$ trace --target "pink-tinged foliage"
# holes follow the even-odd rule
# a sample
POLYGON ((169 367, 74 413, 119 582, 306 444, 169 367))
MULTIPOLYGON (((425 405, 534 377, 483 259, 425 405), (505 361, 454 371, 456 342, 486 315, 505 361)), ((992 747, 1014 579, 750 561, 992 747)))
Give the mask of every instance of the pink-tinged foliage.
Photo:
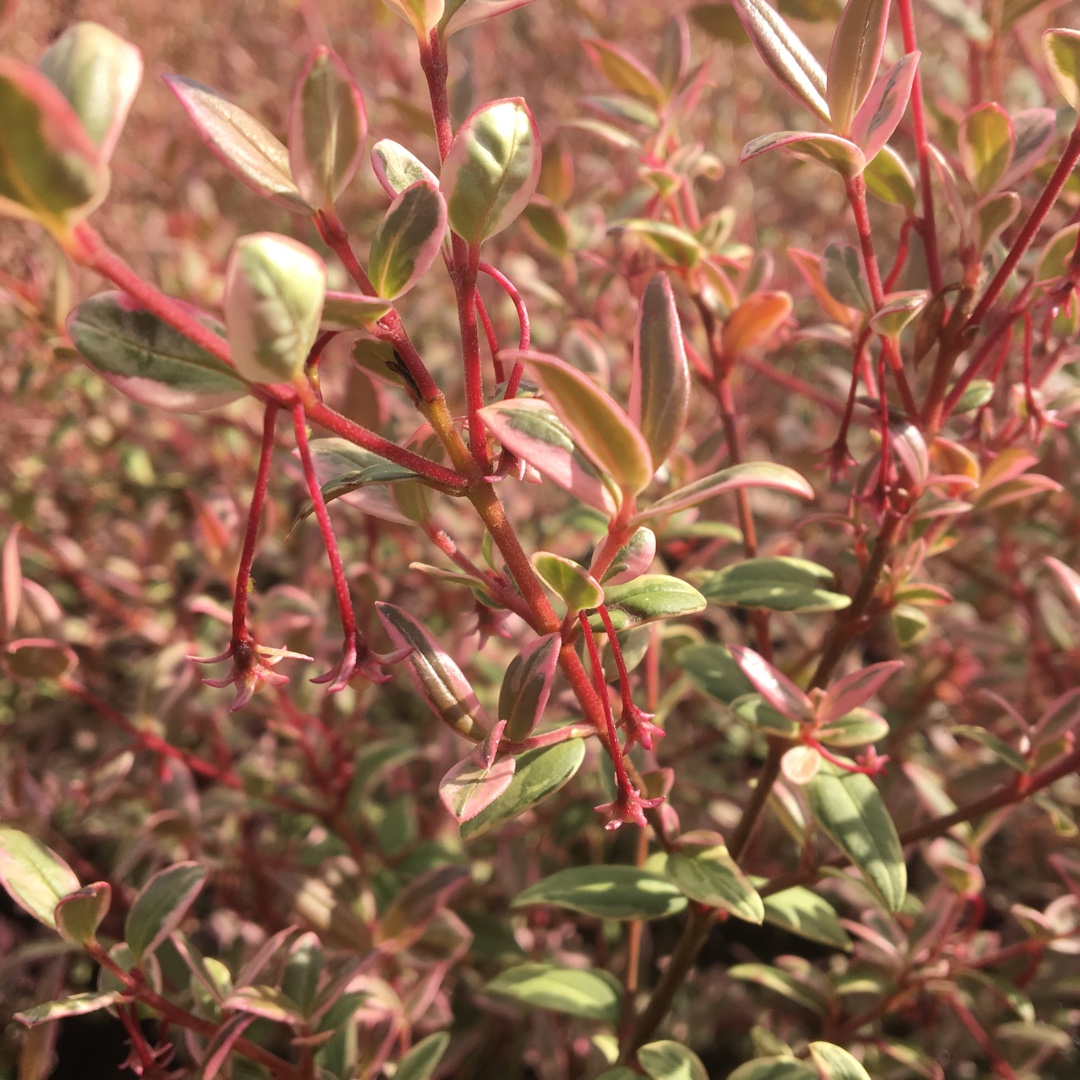
POLYGON ((887 70, 873 87, 852 120, 851 139, 861 150, 867 162, 872 161, 891 138, 907 109, 920 59, 920 53, 912 52, 904 56, 887 70))
POLYGON ((861 669, 838 680, 829 687, 816 712, 816 719, 822 724, 831 724, 861 705, 876 693, 893 674, 904 666, 903 661, 886 661, 861 669))
POLYGON ((470 757, 458 762, 443 777, 439 785, 439 797, 447 810, 459 823, 471 820, 504 792, 514 776, 516 759, 508 755, 490 765, 479 765, 470 757))
POLYGON ((812 703, 805 693, 755 651, 744 646, 730 645, 729 650, 739 667, 768 704, 790 720, 800 722, 809 719, 813 711, 812 703))

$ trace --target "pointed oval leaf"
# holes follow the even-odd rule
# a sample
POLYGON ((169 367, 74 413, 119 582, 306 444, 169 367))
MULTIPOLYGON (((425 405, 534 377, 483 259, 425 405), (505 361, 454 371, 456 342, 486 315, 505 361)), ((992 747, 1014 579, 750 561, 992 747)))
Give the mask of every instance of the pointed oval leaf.
POLYGON ((487 993, 510 999, 532 1008, 546 1009, 583 1018, 615 1023, 620 1016, 621 986, 616 978, 606 971, 594 969, 566 968, 546 963, 527 963, 511 968, 492 979, 484 988, 487 993))
POLYGON ((604 600, 604 590, 584 568, 569 558, 546 552, 535 552, 530 560, 538 575, 566 604, 568 614, 575 614, 579 611, 597 608, 604 600))
MULTIPOLYGON (((828 1005, 818 983, 812 981, 804 974, 796 974, 775 966, 762 963, 744 963, 735 965, 728 970, 729 977, 746 981, 765 988, 820 1016, 826 1015, 828 1005)), ((778 1072, 777 1076, 787 1077, 787 1072, 778 1072)), ((811 1075, 815 1080, 820 1080, 812 1070, 811 1075)))
POLYGON ((439 182, 437 176, 406 148, 393 140, 385 139, 374 144, 371 153, 372 167, 379 182, 385 192, 393 198, 421 180, 425 180, 438 187, 439 182))
POLYGON ((700 1058, 684 1045, 670 1040, 660 1040, 642 1046, 637 1052, 638 1061, 650 1080, 709 1080, 709 1076, 700 1058))
POLYGON ((262 1018, 273 1022, 300 1026, 306 1021, 301 1009, 280 988, 263 985, 248 985, 235 990, 222 1002, 222 1007, 228 1009, 262 1018))
POLYGON ((904 667, 904 661, 896 660, 877 663, 843 677, 829 688, 817 712, 817 720, 825 725, 835 722, 866 702, 897 671, 904 667))
POLYGON ((15 1014, 14 1019, 30 1029, 40 1024, 65 1018, 84 1015, 111 1007, 121 1002, 129 1000, 124 994, 118 991, 106 991, 75 994, 65 998, 45 1003, 28 1010, 15 1014))
POLYGON ((533 2, 533 0, 446 0, 445 12, 441 26, 442 36, 447 37, 461 30, 504 13, 517 9, 533 2))
POLYGON ((223 306, 234 365, 243 377, 254 383, 296 382, 303 379, 306 360, 318 333, 326 285, 326 268, 322 259, 311 249, 288 237, 272 233, 258 233, 240 238, 233 247, 227 266, 223 306))
POLYGON ((872 162, 894 133, 908 105, 921 54, 917 50, 907 54, 891 67, 873 87, 853 119, 851 125, 851 139, 862 151, 867 162, 872 162))
POLYGON ((1000 192, 983 198, 975 209, 975 218, 977 229, 976 242, 978 251, 985 252, 993 241, 1016 219, 1021 207, 1020 196, 1014 192, 1000 192))
MULTIPOLYGON (((620 631, 628 627, 655 621, 681 617, 701 611, 706 607, 706 599, 692 586, 678 578, 659 574, 645 574, 621 585, 607 586, 604 591, 604 602, 615 630, 620 631)), ((597 615, 590 617, 590 627, 599 632, 605 632, 604 624, 597 615)))
POLYGON ((506 791, 515 773, 516 760, 508 755, 488 766, 478 765, 471 757, 459 762, 444 775, 439 785, 439 797, 448 812, 460 823, 471 820, 506 791))
POLYGON ((621 223, 621 227, 640 239, 663 260, 682 269, 692 268, 700 262, 704 254, 702 244, 692 232, 669 222, 644 219, 631 219, 621 223))
POLYGON ((888 723, 883 717, 869 709, 858 707, 833 721, 816 729, 815 735, 818 741, 826 745, 836 747, 849 747, 860 746, 879 741, 888 735, 890 728, 888 723))
POLYGON ((54 912, 55 927, 63 939, 76 945, 85 945, 96 940, 96 932, 109 910, 112 894, 111 886, 106 882, 97 882, 68 894, 57 903, 54 912))
POLYGON ((1043 51, 1051 75, 1062 94, 1073 109, 1080 112, 1080 29, 1055 28, 1045 31, 1042 38, 1043 51))
POLYGON ((320 45, 310 55, 293 92, 288 123, 288 133, 290 170, 300 196, 313 207, 327 208, 332 205, 351 180, 362 159, 367 132, 367 118, 362 94, 344 61, 328 47, 320 45))
POLYGON ((701 586, 701 593, 711 602, 722 605, 808 613, 840 610, 850 605, 850 598, 830 590, 835 577, 827 568, 803 559, 782 556, 748 559, 710 575, 701 586))
POLYGON ((672 883, 658 874, 628 866, 585 866, 562 870, 527 888, 514 899, 511 906, 517 908, 540 904, 547 904, 603 919, 620 920, 664 918, 682 911, 686 905, 686 898, 672 883))
MULTIPOLYGON (((602 579, 603 585, 617 585, 629 582, 640 576, 648 570, 655 558, 657 546, 655 534, 646 527, 638 527, 631 536, 630 540, 617 551, 602 579)), ((594 560, 601 552, 602 548, 598 546, 594 553, 594 560)))
POLYGON ((658 49, 655 66, 660 84, 669 95, 689 73, 691 56, 691 40, 689 23, 685 14, 678 12, 665 21, 658 49))
POLYGON ((764 898, 765 922, 778 926, 802 937, 848 952, 852 951, 852 941, 831 904, 812 890, 797 885, 764 898))
POLYGON ((816 1069, 793 1057, 783 1056, 774 1056, 755 1059, 742 1065, 729 1075, 727 1080, 820 1080, 820 1075, 816 1069))
POLYGON ((392 303, 380 297, 332 291, 327 291, 324 300, 321 319, 321 326, 328 329, 348 330, 371 327, 392 309, 392 303))
POLYGON ((389 7, 413 26, 420 42, 426 45, 430 35, 436 28, 443 17, 445 7, 444 0, 383 0, 389 7))
POLYGON ((872 158, 863 173, 868 192, 884 202, 902 207, 911 212, 915 210, 918 198, 913 177, 907 166, 896 152, 886 144, 880 148, 872 158))
POLYGON ((823 761, 818 773, 804 789, 811 810, 820 827, 862 873, 867 883, 889 911, 899 911, 906 893, 906 869, 903 852, 894 824, 873 781, 864 774, 848 772, 829 762, 823 761))
POLYGON ((846 135, 850 133, 852 121, 869 93, 876 77, 884 47, 891 0, 847 0, 833 39, 828 65, 826 95, 831 123, 836 132, 846 135))
POLYGON ((143 66, 141 54, 136 47, 102 26, 91 22, 79 22, 68 28, 41 57, 37 66, 58 88, 71 105, 90 138, 100 147, 103 160, 108 161, 112 155, 142 78, 143 66))
POLYGON ((648 284, 641 300, 635 342, 628 414, 642 433, 649 447, 654 468, 661 465, 676 446, 684 428, 690 407, 690 375, 679 318, 670 282, 665 274, 657 274, 648 284))
POLYGON ((486 103, 471 114, 458 130, 442 167, 441 186, 446 199, 451 227, 472 246, 507 227, 524 209, 534 193, 539 177, 541 160, 539 132, 529 109, 522 98, 509 98, 486 103))
POLYGON ((614 516, 618 508, 616 494, 590 461, 577 447, 569 430, 546 402, 536 399, 516 398, 511 400, 496 402, 481 409, 481 415, 485 424, 504 447, 575 497, 609 516, 614 516))
POLYGON ((734 0, 733 4, 748 35, 767 66, 787 89, 822 120, 829 122, 829 110, 826 98, 826 75, 824 70, 795 33, 775 10, 764 0, 734 0))
POLYGON ((756 462, 736 465, 701 478, 665 496, 635 516, 634 523, 690 508, 725 492, 746 487, 765 487, 783 491, 810 499, 814 498, 813 488, 801 475, 788 467, 768 462, 756 462))
POLYGON ((726 705, 738 699, 754 692, 754 687, 732 656, 727 647, 715 644, 690 645, 680 650, 676 657, 678 664, 698 689, 726 705))
POLYGON ((723 350, 730 356, 737 357, 740 353, 767 345, 791 314, 792 306, 791 296, 785 292, 767 292, 761 291, 749 296, 735 308, 725 320, 722 337, 723 350))
POLYGON ((182 921, 208 878, 208 868, 190 861, 175 864, 159 871, 150 878, 136 896, 129 910, 125 924, 125 940, 136 960, 141 962, 147 955, 153 953, 161 943, 182 921))
POLYGON ((852 142, 840 136, 796 131, 782 131, 760 136, 743 146, 738 162, 743 163, 774 150, 780 150, 799 157, 815 160, 831 168, 847 180, 861 174, 865 168, 866 160, 861 150, 852 142))
POLYGON ((584 38, 581 43, 590 60, 615 88, 652 105, 661 105, 665 99, 666 94, 656 75, 628 51, 609 41, 595 38, 584 38))
POLYGON ((417 691, 444 723, 463 736, 477 742, 484 738, 490 723, 469 682, 456 664, 419 622, 403 610, 390 603, 381 602, 376 604, 379 618, 396 648, 411 646, 414 651, 406 660, 417 691))
MULTIPOLYGON (((82 358, 111 385, 139 403, 180 412, 197 412, 228 404, 250 393, 250 389, 232 368, 190 340, 126 293, 114 291, 95 295, 74 308, 67 318, 67 332, 82 358)), ((211 317, 179 301, 175 301, 211 331, 224 338, 224 327, 211 317)))
POLYGON ((438 187, 427 180, 419 180, 396 197, 384 216, 371 240, 368 273, 377 295, 393 300, 409 290, 430 267, 438 255, 446 232, 447 208, 438 187))
POLYGON ((654 469, 648 445, 640 432, 617 403, 588 377, 558 358, 541 353, 507 350, 500 353, 506 363, 526 362, 543 387, 547 400, 555 407, 576 441, 621 489, 633 495, 644 489, 651 480, 654 469))
POLYGON ((1052 108, 1032 108, 1012 113, 1010 117, 1013 127, 1015 146, 1011 165, 999 182, 1000 188, 1008 188, 1031 174, 1043 158, 1056 136, 1056 114, 1052 108))
POLYGON ((518 757, 515 774, 506 791, 487 808, 470 821, 462 824, 461 833, 463 840, 473 839, 514 819, 552 795, 571 779, 581 765, 585 755, 585 745, 583 739, 570 739, 548 747, 526 752, 518 757))
POLYGON ((719 844, 709 846, 690 844, 667 856, 665 867, 666 876, 689 898, 712 907, 727 911, 749 922, 760 924, 764 918, 764 905, 754 886, 731 857, 725 845, 719 844))
POLYGON ((434 1073, 450 1042, 450 1034, 446 1032, 436 1032, 424 1038, 414 1045, 398 1064, 394 1074, 395 1080, 430 1080, 434 1073))
POLYGON ((292 177, 288 150, 263 124, 213 89, 183 76, 167 75, 163 78, 190 117, 204 142, 234 176, 256 193, 294 212, 307 213, 312 209, 300 194, 292 177))
POLYGON ((964 172, 981 198, 994 189, 1011 164, 1014 151, 1015 139, 1011 118, 997 103, 986 103, 973 109, 964 117, 957 135, 959 153, 964 172))
POLYGON ((744 646, 730 645, 729 650, 743 672, 768 704, 790 720, 797 722, 809 719, 812 713, 812 706, 809 697, 789 679, 755 651, 744 646))
POLYGON ((822 1080, 872 1080, 871 1076, 857 1059, 846 1050, 830 1042, 818 1041, 809 1043, 810 1054, 819 1071, 822 1080))
POLYGON ((64 95, 45 74, 14 61, 0 58, 0 115, 5 119, 0 126, 0 213, 38 221, 59 235, 65 235, 74 222, 86 216, 106 197, 110 175, 101 148, 94 143, 64 95))
POLYGON ((526 738, 539 721, 548 702, 555 676, 559 654, 562 644, 561 635, 556 632, 534 640, 512 660, 502 681, 497 710, 497 719, 506 722, 504 737, 511 742, 519 742, 526 738))
POLYGON ((32 836, 8 826, 0 825, 0 884, 23 910, 48 927, 56 929, 54 913, 58 902, 64 897, 81 889, 79 880, 67 863, 48 847, 32 836))
POLYGON ((884 304, 875 312, 870 321, 871 328, 878 334, 896 340, 904 328, 922 311, 929 299, 929 294, 922 289, 909 292, 891 295, 884 304))

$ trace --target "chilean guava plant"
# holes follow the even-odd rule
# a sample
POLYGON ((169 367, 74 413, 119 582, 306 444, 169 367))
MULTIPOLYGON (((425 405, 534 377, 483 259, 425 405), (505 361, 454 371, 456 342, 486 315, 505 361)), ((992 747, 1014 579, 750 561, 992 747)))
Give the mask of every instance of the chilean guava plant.
POLYGON ((558 0, 374 0, 331 12, 332 5, 185 12, 181 27, 97 6, 97 23, 8 8, 0 80, 0 317, 5 405, 0 726, 1 1074, 28 1080, 68 1075, 67 1033, 96 1025, 123 1046, 111 1076, 327 1080, 495 1077, 546 1080, 825 1080, 1073 1077, 1080 1034, 1080 745, 1080 32, 1057 0, 740 0, 683 7, 558 0))

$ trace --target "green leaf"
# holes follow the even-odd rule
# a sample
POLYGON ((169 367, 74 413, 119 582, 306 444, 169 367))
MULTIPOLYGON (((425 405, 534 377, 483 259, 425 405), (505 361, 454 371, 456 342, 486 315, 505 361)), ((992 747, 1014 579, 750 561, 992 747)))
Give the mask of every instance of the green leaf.
POLYGON ((264 985, 248 985, 233 991, 222 1004, 223 1008, 256 1016, 273 1022, 300 1026, 306 1021, 303 1012, 280 988, 264 985))
POLYGON ((331 207, 353 177, 362 159, 367 131, 366 111, 360 90, 343 60, 325 45, 319 45, 312 51, 294 89, 290 106, 288 132, 290 170, 300 196, 313 207, 326 208, 331 207))
POLYGON ((642 1046, 637 1052, 637 1059, 650 1080, 710 1080, 702 1061, 686 1046, 670 1040, 660 1040, 642 1046))
POLYGON ((817 1070, 793 1057, 779 1056, 758 1059, 746 1063, 728 1075, 727 1080, 820 1080, 817 1070))
POLYGON ((658 274, 651 279, 642 296, 636 333, 628 414, 644 436, 649 447, 653 464, 658 467, 667 459, 677 444, 684 428, 690 407, 690 377, 679 318, 670 282, 665 274, 658 274))
POLYGON ((709 601, 720 605, 798 612, 818 612, 839 610, 850 606, 850 598, 824 587, 833 583, 834 575, 828 569, 810 561, 783 556, 748 559, 712 574, 701 586, 701 593, 709 601))
POLYGON ((319 980, 326 963, 325 952, 317 935, 312 932, 306 932, 291 947, 288 960, 282 972, 281 989, 299 1008, 305 1016, 310 1016, 318 994, 319 980))
POLYGON ((853 142, 836 135, 788 131, 781 131, 756 137, 745 145, 740 153, 739 162, 743 163, 774 150, 780 150, 793 155, 814 160, 827 166, 847 180, 862 174, 867 162, 862 152, 853 142))
POLYGON ((416 1043, 400 1061, 394 1073, 394 1080, 430 1080, 434 1073, 450 1042, 450 1035, 446 1032, 436 1032, 416 1043))
POLYGON ((885 145, 870 159, 863 173, 868 192, 881 201, 902 207, 909 211, 915 211, 918 198, 915 187, 915 183, 910 171, 898 154, 889 146, 885 145))
POLYGON ((83 1015, 109 1008, 118 1003, 129 1000, 125 995, 117 991, 77 993, 75 995, 41 1004, 31 1009, 15 1014, 14 1019, 29 1028, 48 1022, 70 1017, 83 1015))
POLYGON ((437 186, 439 181, 435 174, 422 163, 419 159, 403 146, 393 140, 385 139, 376 143, 372 148, 371 157, 373 169, 379 182, 388 195, 395 197, 420 180, 426 180, 437 186))
POLYGON ((510 999, 529 1007, 546 1009, 587 1019, 616 1023, 620 1014, 621 987, 617 979, 604 970, 563 968, 550 963, 528 963, 519 965, 503 972, 490 981, 485 988, 486 992, 510 999))
POLYGON ((727 911, 749 922, 760 924, 764 918, 764 905, 752 883, 734 861, 723 843, 707 844, 687 843, 682 849, 667 856, 665 871, 668 877, 687 897, 700 903, 727 911))
MULTIPOLYGON (((602 579, 602 584, 618 585, 634 579, 646 571, 655 559, 656 551, 656 536, 648 527, 637 527, 627 542, 618 549, 602 579)), ((594 561, 601 551, 599 545, 594 552, 594 561)))
POLYGON ((975 208, 975 220, 977 227, 976 244, 979 251, 986 251, 990 245, 1016 218, 1021 208, 1020 196, 1014 192, 998 192, 980 201, 975 208))
MULTIPOLYGON (((689 615, 704 610, 707 601, 695 588, 680 579, 661 574, 646 574, 620 585, 607 586, 604 591, 604 602, 616 631, 639 624, 689 615)), ((604 631, 603 623, 597 615, 589 618, 593 630, 604 631)))
POLYGON ((76 222, 90 213, 106 196, 110 177, 103 153, 87 133, 74 110, 58 88, 42 72, 10 60, 0 58, 0 114, 5 120, 0 126, 0 213, 38 222, 64 238, 76 222))
POLYGON ((490 725, 487 717, 468 681, 457 665, 419 622, 406 612, 392 604, 381 602, 375 605, 381 622, 397 648, 411 646, 414 652, 406 659, 416 690, 441 720, 459 734, 475 742, 484 738, 490 725))
POLYGON ((223 306, 234 365, 243 377, 254 383, 298 382, 303 379, 306 360, 318 334, 326 283, 326 264, 313 250, 288 237, 272 233, 260 233, 241 237, 234 246, 227 265, 223 306))
POLYGON ((558 659, 562 644, 561 635, 557 632, 536 639, 513 658, 502 681, 497 710, 497 719, 506 722, 504 737, 512 742, 519 742, 527 737, 540 719, 549 699, 557 668, 558 659))
POLYGON ((984 728, 972 725, 951 725, 948 729, 950 734, 970 739, 988 749, 1001 761, 1011 768, 1021 773, 1030 772, 1031 765, 1024 756, 1000 737, 984 728))
POLYGON ((604 602, 604 590, 583 567, 568 558, 548 552, 536 552, 529 558, 538 575, 566 604, 568 615, 597 607, 604 602))
POLYGON ((463 840, 471 840, 514 819, 552 795, 570 780, 580 767, 585 755, 585 745, 583 739, 570 739, 548 747, 526 752, 517 758, 517 768, 513 779, 505 792, 482 812, 460 828, 463 840))
MULTIPOLYGON (((846 951, 852 951, 852 941, 831 904, 812 890, 798 885, 764 898, 764 921, 807 939, 846 951)), ((759 885, 764 882, 754 880, 759 885)))
POLYGON ((784 738, 793 739, 800 733, 800 722, 789 718, 772 705, 760 694, 752 693, 731 702, 732 713, 740 720, 749 726, 770 734, 779 735, 784 738))
POLYGON ((613 479, 619 488, 634 496, 651 482, 654 469, 648 445, 640 432, 620 406, 587 376, 556 357, 541 353, 506 350, 500 354, 505 363, 525 362, 535 373, 548 401, 558 412, 575 440, 601 469, 613 479))
POLYGON ((768 462, 753 462, 732 466, 701 478, 663 497, 631 519, 635 523, 687 509, 723 493, 747 487, 767 487, 812 499, 815 493, 809 483, 793 469, 768 462))
POLYGON ((826 95, 831 123, 836 132, 846 135, 850 133, 853 119, 869 93, 876 77, 884 47, 890 8, 890 0, 847 0, 833 39, 828 66, 826 95))
POLYGON ((897 340, 902 330, 923 310, 930 296, 924 289, 891 295, 883 305, 871 317, 870 324, 875 333, 897 340))
POLYGON ((632 219, 621 222, 621 227, 644 241, 648 247, 664 260, 682 269, 689 269, 697 265, 704 255, 703 247, 693 233, 669 222, 646 219, 632 219))
POLYGON ((1070 106, 1080 113, 1080 29, 1056 28, 1045 31, 1042 38, 1043 51, 1050 73, 1061 92, 1070 106))
POLYGON ((853 747, 875 742, 887 736, 890 730, 888 722, 878 714, 869 709, 858 707, 839 718, 818 728, 815 734, 818 741, 826 745, 836 747, 853 747))
MULTIPOLYGON (((197 345, 126 293, 114 291, 95 295, 74 308, 67 318, 67 332, 80 355, 105 381, 139 403, 181 412, 195 412, 225 405, 249 394, 250 389, 228 365, 197 345)), ((224 339, 224 327, 209 316, 183 305, 198 322, 224 339)))
POLYGON ((56 928, 63 939, 74 944, 85 945, 96 940, 96 932, 109 910, 112 894, 111 886, 106 882, 97 882, 68 894, 57 903, 54 912, 56 928))
POLYGON ((136 896, 127 915, 124 934, 125 940, 136 960, 140 962, 149 954, 153 953, 165 938, 181 923, 206 881, 208 874, 208 867, 192 861, 178 863, 163 869, 152 875, 136 896))
POLYGON ((108 161, 112 155, 142 78, 143 62, 138 49, 106 28, 92 22, 80 22, 69 27, 40 58, 37 67, 61 92, 71 105, 90 138, 100 147, 103 160, 108 161))
POLYGON ((328 329, 349 330, 370 327, 392 310, 392 303, 380 297, 340 292, 327 291, 324 300, 321 319, 321 326, 328 329))
POLYGON ((64 897, 81 889, 78 878, 64 860, 34 837, 8 826, 0 825, 0 883, 14 901, 29 914, 50 928, 56 929, 54 913, 58 902, 64 897))
POLYGON ((822 1080, 873 1080, 865 1068, 845 1049, 828 1042, 816 1041, 809 1044, 810 1054, 818 1068, 822 1080))
POLYGON ((196 127, 202 139, 234 176, 256 193, 294 212, 309 213, 311 208, 300 194, 293 179, 287 149, 264 125, 214 90, 195 81, 181 76, 167 75, 163 79, 176 96, 196 127))
POLYGON ((511 906, 516 908, 539 904, 548 904, 603 919, 620 920, 664 918, 685 909, 686 900, 676 887, 660 875, 628 866, 593 865, 562 870, 527 888, 514 899, 511 906))
POLYGON ((829 123, 829 111, 826 99, 826 76, 820 65, 795 33, 772 7, 764 0, 734 0, 733 4, 748 35, 767 66, 787 89, 822 120, 829 123))
POLYGON ((985 103, 973 109, 964 117, 957 135, 959 153, 965 174, 980 198, 991 192, 1008 169, 1013 157, 1015 141, 1012 122, 1006 112, 997 103, 985 103))
POLYGON ((441 185, 447 204, 451 228, 473 246, 507 227, 524 209, 534 193, 539 177, 541 160, 539 134, 532 116, 523 99, 511 98, 488 103, 473 112, 459 128, 442 166, 441 185))
POLYGON ((826 1015, 827 1005, 820 992, 805 978, 800 978, 789 972, 764 963, 745 963, 733 966, 728 972, 729 977, 754 983, 782 996, 800 1006, 821 1016, 826 1015))
POLYGON ((376 294, 393 300, 408 291, 430 267, 438 255, 446 232, 447 208, 438 187, 429 181, 419 180, 397 196, 384 216, 371 240, 368 273, 376 294))
POLYGON ((724 704, 729 704, 746 695, 754 693, 754 688, 726 647, 714 644, 703 644, 685 647, 676 654, 676 661, 697 688, 724 704))
POLYGON ((480 414, 488 428, 505 447, 576 498, 611 517, 618 511, 617 493, 587 457, 578 449, 569 430, 545 401, 528 398, 516 398, 494 403, 483 408, 480 414))
POLYGON ((388 6, 413 26, 419 41, 426 45, 430 35, 436 28, 443 17, 445 7, 444 0, 384 0, 388 6))
POLYGON ((591 61, 615 88, 652 105, 661 105, 665 99, 666 94, 657 77, 639 60, 624 49, 611 42, 594 38, 582 38, 581 43, 591 61))
POLYGON ((906 869, 903 852, 894 824, 872 779, 863 774, 849 772, 823 760, 817 774, 803 789, 813 814, 822 829, 861 872, 867 882, 889 911, 897 912, 903 904, 906 892, 906 869))

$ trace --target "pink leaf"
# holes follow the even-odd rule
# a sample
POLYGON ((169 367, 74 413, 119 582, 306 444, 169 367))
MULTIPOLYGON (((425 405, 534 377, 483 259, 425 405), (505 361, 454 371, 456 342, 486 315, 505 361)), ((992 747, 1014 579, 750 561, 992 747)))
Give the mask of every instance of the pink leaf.
POLYGON ((906 110, 921 54, 916 51, 906 55, 888 70, 872 89, 852 121, 851 138, 861 149, 867 162, 871 161, 886 144, 894 132, 906 110))
POLYGON ((478 815, 507 789, 515 773, 516 758, 507 756, 489 766, 478 765, 471 757, 459 762, 446 773, 439 784, 439 797, 450 814, 460 823, 470 820, 478 815))
POLYGON ((869 699, 894 673, 905 665, 902 660, 878 663, 855 672, 837 681, 827 692, 817 712, 817 718, 822 725, 832 723, 846 715, 869 699))
POLYGON ((812 705, 809 697, 784 675, 776 669, 754 650, 742 646, 730 645, 729 651, 743 672, 762 696, 766 702, 791 721, 798 722, 809 719, 812 713, 812 705))

